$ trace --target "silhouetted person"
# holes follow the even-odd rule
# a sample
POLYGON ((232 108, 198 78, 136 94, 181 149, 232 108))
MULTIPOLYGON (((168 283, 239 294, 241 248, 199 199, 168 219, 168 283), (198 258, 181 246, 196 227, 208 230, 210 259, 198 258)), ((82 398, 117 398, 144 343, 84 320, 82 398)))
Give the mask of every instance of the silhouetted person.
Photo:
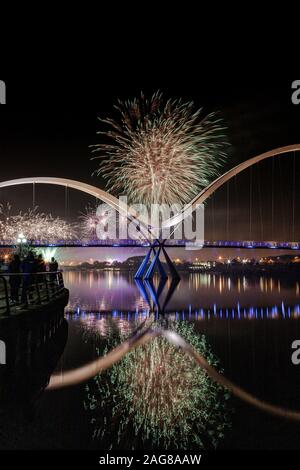
POLYGON ((42 255, 40 254, 39 254, 36 260, 36 272, 46 272, 46 265, 42 255))
POLYGON ((27 303, 27 293, 30 298, 32 298, 32 291, 31 287, 34 283, 35 279, 36 267, 37 264, 33 253, 29 252, 27 256, 23 261, 22 266, 23 277, 22 298, 22 303, 28 304, 27 303))
POLYGON ((9 273, 13 275, 9 277, 11 300, 14 302, 18 303, 19 301, 19 291, 21 284, 21 275, 17 275, 22 272, 21 271, 21 261, 19 255, 15 254, 12 261, 9 264, 9 273))
POLYGON ((57 282, 57 275, 55 274, 58 270, 58 263, 54 257, 53 258, 52 256, 51 261, 49 264, 49 272, 54 274, 50 274, 50 279, 52 287, 52 291, 55 291, 55 289, 57 282))
POLYGON ((51 261, 49 264, 49 271, 52 272, 57 272, 58 270, 58 263, 54 257, 53 258, 52 256, 51 261))

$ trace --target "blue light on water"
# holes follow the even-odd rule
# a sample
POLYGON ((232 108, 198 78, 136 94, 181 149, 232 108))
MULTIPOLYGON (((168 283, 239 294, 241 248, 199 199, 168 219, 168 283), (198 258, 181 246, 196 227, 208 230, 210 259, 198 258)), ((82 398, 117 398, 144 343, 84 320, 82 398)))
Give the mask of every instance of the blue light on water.
MULTIPOLYGON (((220 319, 235 320, 247 319, 252 320, 275 319, 279 317, 287 320, 300 316, 300 305, 288 305, 282 300, 278 305, 266 307, 242 307, 238 301, 235 307, 222 308, 218 307, 217 303, 213 303, 211 308, 204 308, 194 309, 190 303, 187 308, 179 311, 171 311, 166 313, 173 315, 176 320, 188 321, 197 320, 197 321, 215 318, 216 320, 220 319)), ((133 311, 113 310, 110 312, 100 312, 81 309, 81 306, 76 306, 74 311, 67 311, 65 317, 68 320, 88 320, 92 322, 97 320, 104 319, 110 316, 114 318, 120 318, 122 321, 125 317, 129 322, 133 317, 136 321, 139 317, 144 319, 148 317, 152 314, 149 308, 137 308, 133 311)), ((155 312, 155 320, 161 317, 157 309, 155 312)))

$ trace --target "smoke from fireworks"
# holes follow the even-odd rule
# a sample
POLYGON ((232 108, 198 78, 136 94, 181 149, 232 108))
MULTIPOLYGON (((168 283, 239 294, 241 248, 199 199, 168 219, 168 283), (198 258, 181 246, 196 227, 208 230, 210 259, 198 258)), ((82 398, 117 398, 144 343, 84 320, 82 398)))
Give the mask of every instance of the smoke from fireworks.
POLYGON ((93 152, 100 152, 95 158, 101 159, 97 173, 107 179, 107 186, 112 192, 126 194, 130 202, 143 203, 149 205, 155 203, 162 204, 187 203, 217 175, 222 164, 226 157, 225 148, 227 144, 222 123, 216 113, 211 113, 203 117, 202 109, 196 110, 193 102, 184 102, 180 99, 164 101, 161 93, 157 92, 149 101, 142 96, 132 101, 120 102, 115 107, 120 117, 119 121, 109 118, 100 120, 109 126, 108 130, 97 132, 107 138, 108 142, 95 145, 93 152))
POLYGON ((73 240, 76 236, 73 226, 62 219, 58 217, 54 217, 50 214, 40 213, 37 211, 37 207, 33 209, 28 209, 27 212, 20 212, 14 215, 12 213, 10 204, 4 205, 0 203, 0 240, 14 244, 18 238, 20 233, 24 234, 24 235, 28 241, 47 242, 51 243, 61 240, 73 240))

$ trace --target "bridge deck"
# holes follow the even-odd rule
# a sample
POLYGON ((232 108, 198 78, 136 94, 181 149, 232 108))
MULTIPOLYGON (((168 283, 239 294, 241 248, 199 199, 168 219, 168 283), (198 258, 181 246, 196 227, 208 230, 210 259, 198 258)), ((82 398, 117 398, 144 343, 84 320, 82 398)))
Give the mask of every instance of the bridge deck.
MULTIPOLYGON (((300 250, 300 242, 270 241, 208 241, 193 243, 188 242, 185 240, 167 240, 164 246, 167 248, 187 248, 196 249, 207 248, 211 249, 216 248, 227 248, 256 249, 267 249, 300 250)), ((118 248, 130 248, 135 247, 146 248, 150 246, 150 243, 142 243, 138 241, 131 240, 127 241, 102 241, 100 240, 87 242, 83 242, 79 240, 73 241, 57 241, 56 243, 44 242, 34 242, 30 244, 31 247, 36 248, 44 248, 48 247, 59 248, 109 248, 113 247, 118 248)), ((0 248, 14 248, 17 246, 0 240, 0 248)))

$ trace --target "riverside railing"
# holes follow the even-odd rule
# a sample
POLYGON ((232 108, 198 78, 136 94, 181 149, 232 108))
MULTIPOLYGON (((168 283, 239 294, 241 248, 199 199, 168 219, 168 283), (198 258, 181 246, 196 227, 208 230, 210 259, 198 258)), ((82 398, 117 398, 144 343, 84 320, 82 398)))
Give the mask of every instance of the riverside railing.
POLYGON ((57 272, 27 273, 19 273, 15 274, 9 273, 3 273, 0 277, 0 316, 6 316, 30 307, 47 303, 56 298, 63 293, 64 287, 63 273, 59 271, 57 272))

